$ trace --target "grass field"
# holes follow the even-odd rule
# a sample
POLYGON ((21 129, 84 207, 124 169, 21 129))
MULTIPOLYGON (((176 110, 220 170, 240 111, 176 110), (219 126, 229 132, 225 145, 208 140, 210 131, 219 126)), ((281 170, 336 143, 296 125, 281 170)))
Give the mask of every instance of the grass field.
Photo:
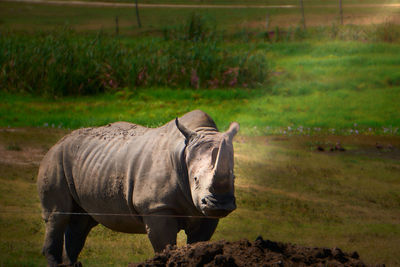
MULTIPOLYGON (((101 30, 108 33, 115 33, 115 17, 119 17, 119 35, 149 35, 160 34, 164 28, 178 25, 187 18, 189 14, 195 12, 202 14, 215 21, 219 29, 231 32, 237 31, 238 29, 264 31, 266 22, 266 15, 269 17, 269 30, 274 30, 276 26, 282 27, 299 26, 301 21, 301 14, 299 8, 276 8, 216 9, 206 8, 202 9, 178 8, 141 8, 140 13, 142 28, 138 29, 134 8, 120 7, 65 6, 42 4, 35 4, 0 1, 0 30, 36 31, 41 30, 49 30, 58 27, 68 26, 82 32, 91 32, 101 30)), ((345 3, 364 5, 360 7, 349 6, 344 9, 344 24, 378 24, 388 21, 400 22, 400 7, 368 7, 369 2, 353 0, 345 3)), ((311 26, 329 26, 339 23, 339 12, 337 6, 320 7, 321 1, 305 2, 306 25, 311 26)), ((398 1, 379 1, 379 3, 398 3, 398 1)), ((322 3, 333 4, 338 1, 322 1, 322 3)), ((292 3, 299 1, 286 1, 292 3)), ((283 4, 287 2, 278 1, 283 4)), ((271 3, 267 1, 265 4, 271 3)))
MULTIPOLYGON (((51 146, 72 129, 101 125, 120 120, 156 127, 193 109, 202 109, 214 118, 220 130, 225 130, 231 121, 238 121, 242 127, 235 143, 235 159, 237 210, 221 222, 212 240, 246 238, 253 240, 259 235, 275 241, 291 242, 309 246, 339 247, 347 251, 358 251, 364 261, 370 264, 384 263, 388 266, 400 266, 399 250, 400 244, 400 73, 400 8, 367 6, 375 1, 345 0, 345 26, 339 26, 336 0, 323 1, 324 8, 318 0, 305 0, 307 31, 302 31, 299 8, 196 9, 197 13, 218 26, 215 39, 181 41, 186 37, 181 25, 194 11, 189 8, 144 8, 140 10, 143 27, 138 29, 133 8, 32 4, 0 1, 0 266, 44 266, 46 261, 40 253, 44 231, 36 188, 36 176, 40 160, 51 146), (239 65, 243 56, 253 56, 250 74, 258 73, 262 76, 252 88, 243 85, 231 86, 221 82, 218 86, 193 86, 191 77, 171 86, 169 71, 170 62, 186 62, 185 55, 196 55, 192 67, 206 61, 218 79, 239 65), (146 86, 136 83, 138 66, 151 68, 154 83, 146 86), (92 82, 112 77, 118 86, 100 87, 92 82), (86 95, 82 95, 79 81, 88 81, 86 95), (339 142, 346 152, 328 150, 339 142), (119 18, 119 37, 115 37, 115 17, 119 18), (265 29, 267 13, 270 19, 269 29, 265 29), (135 61, 140 53, 142 62, 135 61), (72 27, 72 33, 62 33, 72 27), (139 53, 141 46, 148 49, 139 53)), ((91 233, 80 258, 85 266, 125 266, 130 262, 142 261, 154 254, 146 235, 129 235, 113 232, 99 225, 91 233)), ((248 2, 233 0, 229 4, 298 4, 297 0, 252 0, 248 2)), ((184 233, 179 233, 178 244, 184 244, 184 233)), ((202 77, 209 77, 209 68, 203 68, 202 77)), ((210 4, 210 0, 188 2, 196 4, 210 4)), ((174 68, 180 72, 182 65, 176 64, 174 68)), ((138 1, 142 3, 156 3, 152 0, 138 1)), ((211 3, 227 4, 225 0, 211 3)), ((380 1, 388 4, 399 1, 380 1)), ((167 3, 184 3, 179 0, 167 3)))
MULTIPOLYGON (((259 235, 272 240, 296 243, 309 246, 339 247, 350 252, 356 250, 365 262, 371 264, 385 263, 389 266, 399 266, 398 249, 400 242, 399 182, 400 168, 400 140, 395 137, 357 136, 331 136, 325 135, 309 137, 305 136, 289 137, 282 136, 256 137, 248 137, 241 135, 236 138, 235 147, 236 196, 238 209, 226 218, 221 220, 213 239, 237 240, 243 238, 253 240, 259 235), (318 152, 315 147, 320 146, 328 149, 339 141, 346 150, 345 152, 318 152), (377 142, 381 145, 381 149, 376 148, 377 142)), ((45 260, 40 253, 44 230, 44 226, 40 217, 40 208, 35 183, 38 164, 44 153, 67 131, 56 129, 46 129, 28 128, 4 129, 0 130, 0 225, 1 229, 0 248, 0 266, 44 266, 45 260)), ((113 232, 99 225, 91 231, 81 257, 84 266, 125 266, 130 262, 137 262, 145 259, 153 255, 150 243, 145 235, 130 235, 113 232)), ((179 244, 184 244, 185 239, 184 233, 179 233, 179 244)))
POLYGON ((336 134, 349 134, 356 131, 372 134, 399 134, 400 120, 399 112, 400 82, 398 67, 400 63, 400 47, 395 44, 376 43, 342 42, 304 42, 248 45, 244 44, 232 45, 233 49, 243 50, 250 47, 255 50, 266 55, 270 66, 271 76, 268 83, 263 87, 255 89, 232 88, 228 89, 201 89, 195 90, 159 88, 136 89, 128 88, 116 93, 90 97, 44 98, 36 96, 0 93, 4 101, 0 105, 0 127, 27 126, 74 128, 104 124, 118 120, 125 120, 153 127, 164 123, 175 117, 193 109, 202 109, 212 115, 221 127, 226 127, 231 120, 237 120, 242 126, 242 134, 258 135, 283 133, 288 126, 292 129, 305 128, 321 128, 325 132, 334 130, 336 134))

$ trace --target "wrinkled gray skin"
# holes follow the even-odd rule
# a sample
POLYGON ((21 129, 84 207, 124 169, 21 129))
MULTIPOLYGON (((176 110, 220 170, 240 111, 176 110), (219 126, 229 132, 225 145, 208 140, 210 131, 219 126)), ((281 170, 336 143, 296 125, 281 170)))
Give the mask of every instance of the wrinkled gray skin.
POLYGON ((99 223, 113 230, 128 233, 147 233, 155 251, 161 251, 169 244, 176 244, 177 233, 182 229, 186 231, 188 243, 209 240, 214 232, 219 218, 226 216, 235 209, 232 139, 239 129, 238 123, 232 123, 226 133, 219 133, 212 119, 204 112, 196 110, 159 128, 151 129, 125 122, 118 122, 97 128, 79 129, 66 136, 50 149, 41 163, 38 176, 38 187, 46 229, 43 251, 50 267, 62 263, 69 265, 76 263, 79 254, 91 229, 99 223))

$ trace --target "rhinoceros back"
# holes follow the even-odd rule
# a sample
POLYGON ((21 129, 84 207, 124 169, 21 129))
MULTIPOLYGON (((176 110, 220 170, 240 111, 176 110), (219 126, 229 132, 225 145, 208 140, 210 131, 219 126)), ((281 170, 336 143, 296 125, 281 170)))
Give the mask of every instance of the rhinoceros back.
MULTIPOLYGON (((151 146, 148 136, 157 129, 150 129, 137 125, 124 122, 117 122, 103 127, 79 129, 59 141, 48 153, 54 157, 61 158, 57 161, 63 164, 57 168, 63 168, 64 175, 68 188, 76 203, 99 222, 115 230, 127 232, 143 232, 144 228, 139 222, 135 215, 136 211, 132 204, 132 194, 134 187, 134 177, 138 168, 147 157, 143 155, 151 146)), ((50 164, 55 164, 54 159, 50 164)), ((56 179, 61 180, 62 176, 56 179)))
MULTIPOLYGON (((39 191, 42 196, 54 187, 62 187, 70 193, 76 204, 100 223, 114 230, 125 232, 141 233, 146 231, 138 214, 150 214, 165 210, 177 214, 194 214, 198 212, 193 205, 187 183, 181 176, 179 172, 180 164, 179 154, 185 147, 184 137, 176 128, 174 120, 161 127, 152 129, 125 122, 119 122, 96 128, 88 128, 76 130, 59 141, 46 155, 41 165, 38 178, 39 191), (45 179, 53 179, 51 182, 45 179)), ((193 130, 199 127, 209 127, 216 129, 215 124, 208 115, 200 111, 193 111, 183 116, 180 120, 193 130)), ((49 201, 64 201, 56 196, 51 196, 49 201)))

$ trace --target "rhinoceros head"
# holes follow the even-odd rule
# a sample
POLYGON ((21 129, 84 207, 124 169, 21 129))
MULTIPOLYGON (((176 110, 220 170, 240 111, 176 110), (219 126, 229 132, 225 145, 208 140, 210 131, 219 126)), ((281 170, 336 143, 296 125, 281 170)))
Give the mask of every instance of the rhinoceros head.
POLYGON ((176 118, 176 124, 181 133, 185 136, 187 144, 185 151, 185 158, 187 166, 189 182, 191 190, 192 200, 198 210, 203 214, 207 216, 223 217, 236 209, 234 193, 234 175, 233 170, 234 166, 233 149, 232 140, 239 129, 239 124, 235 122, 232 123, 227 131, 222 133, 216 131, 203 133, 191 131, 183 125, 176 118))

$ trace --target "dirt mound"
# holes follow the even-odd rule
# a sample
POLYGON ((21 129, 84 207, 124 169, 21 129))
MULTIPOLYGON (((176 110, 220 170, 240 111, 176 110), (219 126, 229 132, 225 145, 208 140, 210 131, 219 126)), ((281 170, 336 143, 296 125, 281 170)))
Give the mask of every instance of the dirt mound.
POLYGON ((262 237, 258 237, 255 242, 250 242, 246 239, 234 242, 228 242, 223 240, 215 242, 201 242, 179 248, 175 246, 169 246, 161 253, 157 253, 154 258, 141 263, 130 264, 129 267, 162 266, 219 266, 223 267, 246 266, 366 266, 359 258, 358 252, 354 252, 350 254, 342 252, 339 248, 330 249, 328 248, 315 248, 303 247, 288 243, 280 243, 262 239, 262 237))

